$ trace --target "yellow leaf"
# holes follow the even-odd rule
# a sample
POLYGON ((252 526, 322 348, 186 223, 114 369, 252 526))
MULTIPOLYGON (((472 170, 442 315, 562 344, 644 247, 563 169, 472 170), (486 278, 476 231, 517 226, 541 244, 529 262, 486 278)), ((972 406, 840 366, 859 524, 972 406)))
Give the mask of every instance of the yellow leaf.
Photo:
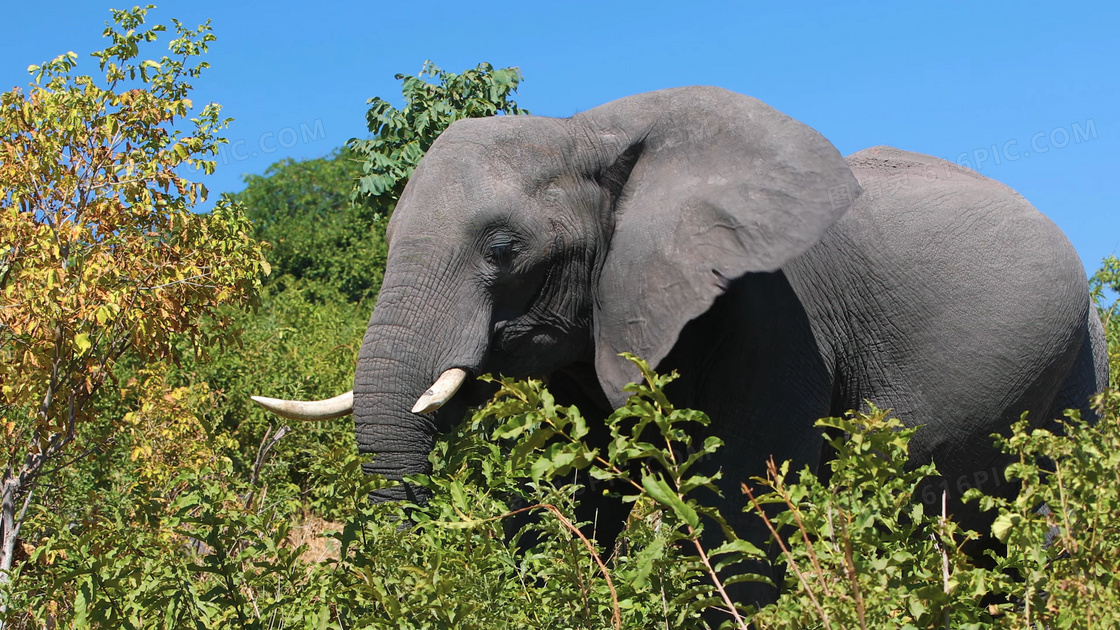
POLYGON ((90 348, 91 344, 88 334, 84 333, 80 333, 75 335, 74 342, 78 348, 80 352, 84 352, 90 348))

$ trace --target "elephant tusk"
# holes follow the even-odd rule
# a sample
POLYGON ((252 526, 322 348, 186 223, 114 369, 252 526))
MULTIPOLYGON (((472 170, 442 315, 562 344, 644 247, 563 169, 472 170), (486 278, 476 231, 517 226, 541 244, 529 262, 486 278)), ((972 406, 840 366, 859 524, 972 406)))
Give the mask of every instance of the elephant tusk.
POLYGON ((412 409, 412 413, 421 414, 429 413, 440 408, 456 393, 463 383, 467 375, 466 371, 460 368, 451 368, 442 373, 432 386, 419 398, 412 409))
POLYGON ((258 396, 251 396, 252 400, 267 410, 282 417, 297 420, 306 420, 311 421, 326 420, 350 414, 353 412, 353 390, 333 398, 317 401, 290 401, 258 396))

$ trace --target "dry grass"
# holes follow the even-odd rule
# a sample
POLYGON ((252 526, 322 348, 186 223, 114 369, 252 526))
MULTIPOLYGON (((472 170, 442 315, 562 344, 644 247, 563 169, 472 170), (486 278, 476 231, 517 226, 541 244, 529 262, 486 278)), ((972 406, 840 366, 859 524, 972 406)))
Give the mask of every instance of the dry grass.
POLYGON ((299 558, 305 563, 314 564, 326 561, 338 561, 340 554, 340 546, 337 540, 326 535, 333 532, 340 532, 344 526, 340 523, 328 521, 314 514, 304 514, 292 528, 287 539, 292 548, 302 545, 307 545, 306 549, 299 558))

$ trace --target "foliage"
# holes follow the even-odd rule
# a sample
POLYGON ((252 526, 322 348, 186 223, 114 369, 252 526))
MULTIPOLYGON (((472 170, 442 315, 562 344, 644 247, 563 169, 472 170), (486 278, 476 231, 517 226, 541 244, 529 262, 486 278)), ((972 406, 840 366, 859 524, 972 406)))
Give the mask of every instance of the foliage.
POLYGON ((1102 265, 1093 276, 1090 280, 1090 284, 1099 299, 1102 289, 1108 289, 1115 293, 1120 291, 1120 260, 1115 256, 1110 255, 1102 260, 1102 265))
MULTIPOLYGON (((289 506, 263 500, 264 488, 248 483, 220 456, 184 471, 163 488, 118 492, 121 504, 76 528, 59 523, 57 533, 41 540, 17 579, 19 603, 29 613, 17 619, 30 627, 56 622, 94 627, 153 628, 284 627, 311 628, 363 627, 386 628, 600 627, 610 625, 613 614, 633 628, 696 619, 692 607, 667 601, 680 592, 691 571, 679 563, 667 529, 659 532, 650 519, 639 519, 628 532, 635 550, 655 542, 656 553, 618 554, 607 573, 577 532, 572 514, 575 486, 559 480, 571 470, 556 449, 544 449, 524 420, 535 418, 563 430, 575 409, 558 409, 540 382, 506 383, 496 400, 436 445, 433 474, 417 479, 436 493, 428 505, 370 505, 365 497, 383 481, 360 474, 360 460, 351 453, 337 453, 320 461, 316 474, 323 482, 321 509, 343 515, 341 526, 326 535, 336 542, 337 555, 315 564, 299 559, 305 549, 288 539, 289 506), (514 500, 544 514, 508 541, 502 527, 514 500), (514 541, 524 536, 538 542, 520 551, 514 541), (512 431, 520 436, 492 439, 512 431)), ((658 405, 642 395, 632 398, 634 405, 658 405)), ((641 508, 648 513, 654 504, 646 498, 641 508)), ((49 512, 36 517, 50 522, 49 512)))
POLYGON ((260 490, 235 477, 229 460, 216 455, 197 468, 186 468, 166 486, 122 489, 117 496, 122 503, 84 520, 80 526, 68 527, 46 512, 37 515, 39 522, 56 523, 57 531, 35 548, 17 581, 20 598, 13 602, 27 612, 18 621, 31 627, 44 627, 63 619, 77 628, 220 628, 225 627, 264 628, 259 617, 272 615, 278 606, 294 607, 298 603, 291 592, 278 593, 275 586, 305 579, 306 568, 297 561, 301 548, 287 544, 289 525, 282 512, 262 506, 260 490))
POLYGON ((758 513, 764 504, 781 508, 775 517, 768 519, 772 531, 790 532, 781 547, 787 570, 786 592, 779 601, 763 610, 754 621, 762 627, 890 628, 988 628, 992 618, 975 603, 989 591, 983 572, 973 568, 959 549, 962 542, 976 535, 961 531, 949 518, 926 515, 921 504, 915 501, 921 481, 937 473, 932 463, 907 470, 908 445, 916 431, 874 407, 869 413, 820 420, 816 425, 830 430, 825 437, 838 456, 829 463, 830 473, 827 484, 806 469, 791 481, 788 462, 777 466, 771 459, 767 477, 753 480, 766 495, 743 485, 758 513))
POLYGON ((1016 424, 1010 438, 996 438, 1005 452, 1016 455, 1018 460, 1007 468, 1007 478, 1021 482, 1020 493, 1013 499, 991 498, 971 489, 966 496, 978 500, 983 508, 1000 510, 991 532, 1008 546, 1006 556, 996 558, 998 568, 1018 574, 1023 580, 1008 585, 1022 605, 1009 613, 1015 627, 1084 628, 1118 627, 1120 620, 1117 577, 1120 573, 1120 532, 1116 518, 1120 511, 1120 392, 1113 388, 1098 398, 1106 413, 1095 428, 1080 420, 1078 412, 1068 411, 1062 435, 1039 429, 1033 430, 1025 419, 1016 424))
POLYGON ((361 160, 363 173, 354 192, 354 199, 376 212, 387 215, 395 205, 410 175, 424 154, 440 134, 456 120, 505 114, 516 115, 529 113, 510 98, 523 78, 518 67, 495 69, 491 64, 481 63, 476 68, 457 74, 443 71, 428 60, 418 76, 395 75, 402 83, 402 94, 407 104, 399 111, 378 96, 369 100, 370 107, 366 116, 369 131, 374 134, 369 140, 351 139, 347 147, 361 160), (425 76, 439 79, 438 85, 424 80, 425 76))
MULTIPOLYGON (((719 477, 690 472, 695 464, 712 455, 723 443, 719 438, 710 436, 698 447, 692 443, 696 425, 705 426, 710 422, 701 411, 675 409, 662 390, 676 376, 655 374, 645 362, 631 355, 624 355, 639 368, 645 381, 626 386, 631 395, 627 403, 607 419, 611 439, 606 453, 593 452, 582 440, 589 431, 577 409, 557 407, 548 392, 518 386, 510 380, 503 381, 496 403, 481 412, 511 418, 495 432, 494 438, 516 438, 528 434, 528 438, 512 449, 511 460, 517 463, 531 457, 530 477, 539 483, 541 477, 563 478, 573 468, 588 468, 596 481, 629 483, 633 492, 622 499, 633 503, 643 496, 658 506, 661 536, 653 550, 638 554, 633 570, 643 583, 655 568, 665 569, 664 561, 671 558, 677 582, 689 585, 664 607, 665 618, 658 623, 679 626, 709 607, 720 607, 728 612, 739 626, 745 627, 742 617, 723 587, 731 582, 720 578, 716 572, 747 559, 764 559, 763 553, 751 543, 737 537, 717 508, 700 503, 692 494, 701 487, 719 493, 714 484, 719 477), (717 549, 705 549, 700 538, 706 526, 719 526, 729 539, 717 549), (668 546, 688 549, 690 553, 662 555, 668 546), (669 603, 677 614, 669 618, 669 603)), ((758 576, 742 576, 751 579, 763 579, 758 576)))
MULTIPOLYGON (((558 405, 541 382, 501 381, 495 398, 455 431, 440 438, 432 455, 433 473, 411 479, 434 491, 429 504, 368 504, 366 496, 385 481, 361 475, 359 458, 346 448, 325 454, 310 471, 319 487, 317 508, 341 520, 321 535, 335 551, 325 559, 306 559, 307 547, 290 536, 300 505, 268 499, 267 481, 240 473, 217 451, 193 453, 195 465, 173 478, 154 476, 148 488, 109 489, 117 500, 76 526, 58 522, 36 545, 18 577, 15 601, 28 613, 11 619, 35 628, 52 621, 92 627, 298 628, 705 627, 700 615, 709 606, 725 608, 709 566, 759 554, 745 543, 704 550, 697 530, 720 523, 719 513, 689 495, 712 480, 689 474, 689 461, 719 447, 714 440, 690 451, 687 428, 705 420, 695 412, 674 409, 662 391, 672 377, 658 376, 639 363, 646 381, 630 387, 631 399, 610 419, 612 443, 601 453, 582 442, 588 428, 578 409, 558 405), (582 489, 571 473, 581 467, 630 486, 635 512, 612 555, 583 538, 573 504, 582 489), (537 519, 515 520, 523 512, 536 513, 537 519)), ((1111 627, 1117 623, 1114 576, 1120 567, 1117 537, 1120 393, 1106 396, 1106 421, 1092 431, 1072 419, 1063 437, 1019 425, 1003 446, 1020 457, 1008 473, 1024 482, 1023 494, 1016 500, 980 498, 1001 511, 994 530, 1009 547, 994 569, 976 568, 959 551, 962 535, 949 520, 924 514, 910 499, 932 466, 906 471, 907 445, 914 433, 879 411, 822 421, 821 426, 844 435, 829 438, 837 453, 827 485, 806 471, 790 480, 788 464, 776 465, 751 491, 756 514, 764 504, 772 527, 782 530, 788 589, 777 603, 740 622, 768 628, 833 627, 1028 627, 1029 622, 1067 628, 1111 627), (1039 452, 1057 457, 1053 473, 1036 465, 1039 452), (1036 510, 1039 500, 1066 508, 1051 514, 1036 510), (980 598, 995 595, 1004 602, 985 606, 980 598)))
POLYGON ((1114 384, 1120 383, 1120 260, 1115 256, 1109 256, 1102 260, 1102 266, 1090 279, 1090 286, 1094 299, 1098 305, 1098 309, 1104 328, 1109 350, 1110 382, 1114 384), (1112 297, 1112 303, 1106 306, 1108 297, 1112 297))
MULTIPOLYGON (((716 478, 690 472, 695 464, 717 451, 722 441, 712 436, 697 448, 690 433, 709 422, 704 413, 674 408, 662 390, 675 376, 658 376, 641 359, 626 355, 641 371, 645 381, 628 385, 629 401, 606 420, 612 437, 605 453, 590 449, 583 440, 588 433, 587 423, 576 408, 559 406, 539 382, 518 383, 504 378, 493 402, 475 415, 475 422, 496 421, 493 440, 515 440, 508 447, 509 476, 540 489, 550 480, 569 479, 571 470, 588 468, 592 479, 630 486, 631 492, 621 497, 632 504, 644 500, 645 508, 656 507, 658 518, 657 534, 652 537, 640 527, 630 533, 630 548, 639 552, 614 559, 615 582, 621 587, 609 587, 619 609, 628 611, 627 628, 653 624, 677 627, 695 621, 707 606, 726 608, 743 627, 742 619, 724 590, 724 582, 715 575, 718 570, 745 558, 761 558, 761 552, 747 541, 736 538, 717 508, 699 503, 692 495, 699 488, 713 489, 716 478), (719 526, 732 537, 718 549, 704 549, 700 538, 706 526, 719 526)), ((521 498, 542 505, 550 498, 538 496, 521 498)))
POLYGON ((360 172, 358 160, 347 150, 337 150, 326 157, 301 161, 283 160, 269 167, 263 175, 246 175, 246 189, 232 197, 246 208, 248 216, 253 222, 253 238, 271 243, 268 259, 273 271, 264 284, 278 294, 289 287, 303 292, 309 299, 325 304, 344 302, 364 305, 367 316, 379 287, 385 264, 384 222, 372 219, 369 213, 350 202, 351 191, 360 172))
POLYGON ((210 103, 188 121, 190 83, 208 65, 197 60, 214 38, 207 24, 191 30, 175 21, 176 37, 169 44, 170 55, 156 60, 140 60, 140 46, 156 41, 164 26, 144 27, 146 9, 113 12, 115 25, 104 30, 112 45, 96 53, 103 80, 75 74, 77 56, 71 52, 29 69, 34 78, 26 95, 17 88, 0 96, 0 288, 4 297, 0 310, 0 402, 4 429, 3 548, 0 554, 0 582, 5 582, 22 516, 15 513, 17 499, 27 506, 35 486, 68 451, 82 427, 93 419, 93 399, 126 352, 149 364, 177 356, 177 343, 199 352, 227 338, 230 318, 222 305, 244 305, 251 301, 260 271, 268 271, 259 246, 248 236, 249 222, 238 206, 222 202, 207 216, 190 212, 207 191, 179 174, 188 167, 210 173, 225 124, 217 105, 210 103))

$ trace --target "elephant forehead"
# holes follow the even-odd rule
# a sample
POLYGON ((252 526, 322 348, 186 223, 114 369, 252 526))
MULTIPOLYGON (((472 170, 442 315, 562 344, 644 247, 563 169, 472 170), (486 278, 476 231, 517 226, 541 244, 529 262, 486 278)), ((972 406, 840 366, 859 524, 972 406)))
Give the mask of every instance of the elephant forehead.
POLYGON ((447 164, 451 168, 469 161, 485 170, 485 177, 502 180, 533 179, 551 176, 564 170, 572 153, 572 142, 566 126, 556 119, 543 117, 519 116, 499 116, 497 117, 461 120, 454 123, 436 140, 425 159, 441 165, 447 164))
POLYGON ((394 231, 408 226, 417 225, 444 228, 470 221, 474 215, 494 209, 514 205, 522 188, 520 181, 490 164, 483 163, 482 158, 472 150, 426 157, 415 170, 393 214, 390 225, 394 231))
POLYGON ((393 215, 391 230, 396 231, 415 221, 436 228, 451 228, 457 224, 474 223, 479 215, 512 210, 530 198, 556 187, 557 182, 570 177, 569 150, 553 119, 519 120, 527 117, 497 117, 489 119, 475 119, 456 122, 438 138, 415 170, 393 215))

